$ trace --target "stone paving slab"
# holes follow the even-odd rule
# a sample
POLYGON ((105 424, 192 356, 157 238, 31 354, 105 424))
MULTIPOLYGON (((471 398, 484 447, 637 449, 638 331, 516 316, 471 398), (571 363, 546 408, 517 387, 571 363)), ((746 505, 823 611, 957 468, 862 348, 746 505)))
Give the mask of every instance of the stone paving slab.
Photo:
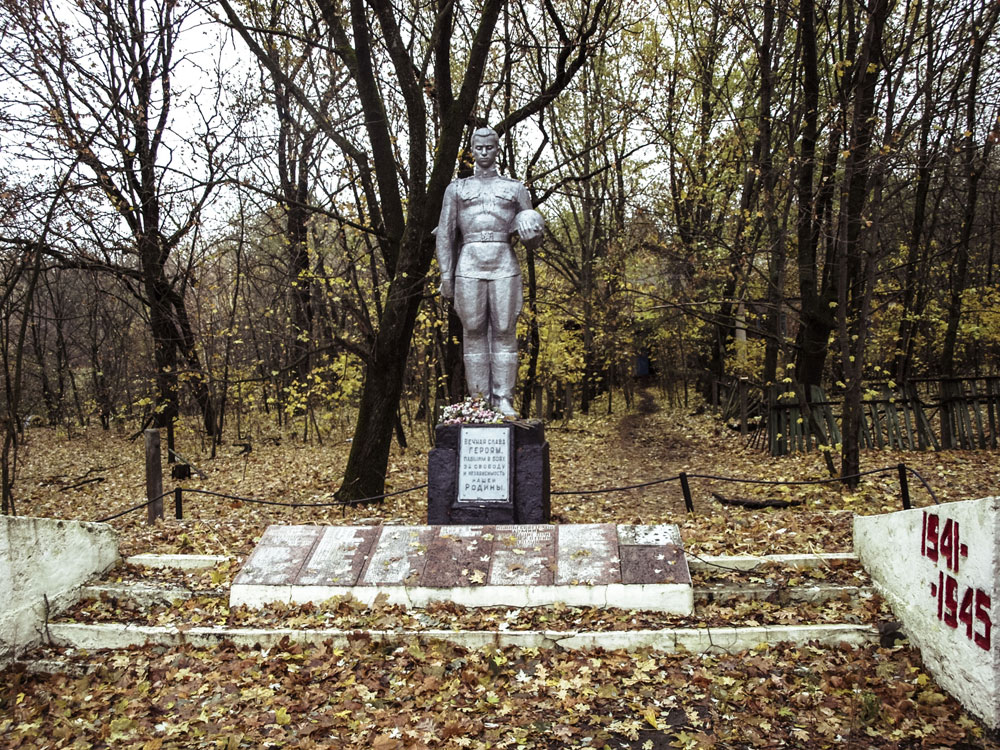
POLYGON ((506 585, 513 586, 551 586, 554 582, 556 538, 556 527, 549 525, 502 525, 495 527, 493 552, 488 583, 494 586, 506 585))
POLYGON ((215 567, 227 561, 229 557, 222 555, 159 554, 142 554, 130 556, 124 560, 128 564, 149 568, 168 568, 188 570, 202 570, 215 567))
POLYGON ((572 525, 332 526, 270 526, 232 584, 230 605, 261 606, 269 602, 317 603, 334 596, 350 595, 369 604, 382 594, 394 603, 417 607, 445 599, 467 606, 541 606, 555 604, 654 610, 688 614, 693 610, 691 579, 677 527, 603 524, 572 525))

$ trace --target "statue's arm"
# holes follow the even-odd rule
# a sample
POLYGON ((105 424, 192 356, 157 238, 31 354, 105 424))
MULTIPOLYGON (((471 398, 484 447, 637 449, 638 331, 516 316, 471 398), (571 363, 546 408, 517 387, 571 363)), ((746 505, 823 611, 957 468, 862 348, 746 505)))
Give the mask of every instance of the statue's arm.
POLYGON ((518 215, 516 221, 516 228, 520 241, 528 247, 534 248, 540 245, 543 237, 544 229, 544 222, 541 216, 537 211, 533 211, 529 214, 522 213, 533 208, 529 193, 522 183, 517 192, 516 200, 518 208, 518 215))
POLYGON ((449 299, 453 297, 455 262, 455 249, 457 218, 457 203, 454 182, 445 191, 442 207, 436 232, 436 254, 441 273, 441 283, 440 290, 443 296, 449 299))

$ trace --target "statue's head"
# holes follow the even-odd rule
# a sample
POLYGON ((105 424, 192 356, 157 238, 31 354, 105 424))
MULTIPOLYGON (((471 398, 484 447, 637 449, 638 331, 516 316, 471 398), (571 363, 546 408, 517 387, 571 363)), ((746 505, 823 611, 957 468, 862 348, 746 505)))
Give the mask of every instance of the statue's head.
POLYGON ((498 133, 492 128, 487 126, 483 126, 476 129, 473 133, 471 139, 473 148, 478 140, 492 141, 493 145, 498 145, 499 141, 498 133))
POLYGON ((497 132, 493 129, 488 127, 480 127, 473 132, 471 140, 471 150, 476 168, 481 172, 494 169, 497 160, 499 140, 497 132))

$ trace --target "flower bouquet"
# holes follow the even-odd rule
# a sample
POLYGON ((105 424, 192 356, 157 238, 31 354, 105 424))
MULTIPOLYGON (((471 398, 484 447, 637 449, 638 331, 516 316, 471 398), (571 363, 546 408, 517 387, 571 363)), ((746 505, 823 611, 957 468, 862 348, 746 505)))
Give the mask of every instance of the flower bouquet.
POLYGON ((468 396, 463 401, 443 407, 440 424, 501 424, 506 420, 502 413, 493 410, 485 398, 468 396))

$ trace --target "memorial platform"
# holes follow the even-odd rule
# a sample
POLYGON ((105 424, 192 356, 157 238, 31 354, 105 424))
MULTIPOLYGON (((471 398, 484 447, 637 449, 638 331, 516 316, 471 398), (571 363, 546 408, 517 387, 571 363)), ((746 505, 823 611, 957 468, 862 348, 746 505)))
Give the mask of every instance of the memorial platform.
POLYGON ((677 525, 580 524, 576 525, 380 526, 270 526, 232 583, 230 605, 261 606, 271 602, 318 603, 335 596, 349 595, 369 605, 382 593, 391 603, 420 608, 435 601, 451 601, 464 606, 547 606, 558 602, 571 606, 613 607, 690 614, 694 610, 691 580, 677 525))

